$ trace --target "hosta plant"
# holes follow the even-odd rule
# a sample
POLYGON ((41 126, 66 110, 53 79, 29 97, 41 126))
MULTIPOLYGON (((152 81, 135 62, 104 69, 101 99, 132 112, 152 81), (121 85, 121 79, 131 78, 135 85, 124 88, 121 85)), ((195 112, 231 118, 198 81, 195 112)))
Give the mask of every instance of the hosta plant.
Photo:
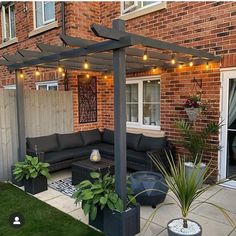
MULTIPOLYGON (((109 173, 103 176, 101 173, 95 172, 91 172, 90 175, 94 181, 92 182, 88 180, 83 181, 78 185, 76 187, 76 191, 73 195, 76 204, 81 202, 83 210, 86 216, 88 213, 92 221, 96 218, 98 210, 102 210, 106 207, 113 211, 114 210, 121 212, 125 209, 122 201, 119 197, 115 191, 115 180, 113 175, 112 177, 109 173)), ((131 199, 132 197, 132 191, 128 186, 127 188, 128 198, 131 199)), ((131 203, 135 203, 134 199, 131 203)))
POLYGON ((26 180, 30 179, 34 179, 40 175, 42 175, 49 179, 50 176, 49 171, 48 169, 49 165, 48 163, 44 163, 39 161, 38 157, 34 157, 27 155, 26 154, 24 161, 16 163, 13 171, 13 175, 14 175, 16 180, 19 181, 23 180, 21 179, 26 179, 26 180))

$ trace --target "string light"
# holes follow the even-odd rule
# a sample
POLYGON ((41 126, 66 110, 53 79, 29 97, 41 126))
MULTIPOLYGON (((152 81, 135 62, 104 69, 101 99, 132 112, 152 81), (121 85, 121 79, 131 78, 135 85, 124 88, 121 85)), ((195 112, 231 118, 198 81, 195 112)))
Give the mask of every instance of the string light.
POLYGON ((86 78, 90 78, 90 76, 87 72, 86 77, 86 78))
POLYGON ((183 65, 181 63, 179 66, 179 69, 182 69, 183 67, 183 65))
POLYGON ((21 69, 20 74, 21 75, 19 75, 22 80, 24 77, 23 71, 21 69))
POLYGON ((171 63, 173 66, 176 62, 176 60, 174 54, 173 53, 171 59, 171 63))
POLYGON ((35 76, 39 76, 40 74, 40 70, 39 72, 38 66, 35 71, 35 76))
POLYGON ((83 68, 84 66, 84 69, 88 69, 89 67, 88 60, 87 62, 87 57, 85 57, 83 68))
POLYGON ((209 69, 209 64, 207 60, 206 65, 206 69, 209 69))
POLYGON ((153 73, 155 73, 157 69, 155 66, 152 70, 153 73))
POLYGON ((147 48, 146 48, 143 55, 143 59, 145 62, 148 58, 147 52, 147 48))
POLYGON ((60 74, 61 73, 63 72, 63 68, 61 66, 59 62, 58 64, 57 70, 60 74))
POLYGON ((62 77, 66 77, 64 76, 66 75, 64 71, 62 74, 62 77))
POLYGON ((104 75, 104 79, 107 79, 109 77, 106 75, 104 75))
POLYGON ((189 66, 192 67, 193 66, 193 62, 191 62, 193 61, 189 62, 189 66))

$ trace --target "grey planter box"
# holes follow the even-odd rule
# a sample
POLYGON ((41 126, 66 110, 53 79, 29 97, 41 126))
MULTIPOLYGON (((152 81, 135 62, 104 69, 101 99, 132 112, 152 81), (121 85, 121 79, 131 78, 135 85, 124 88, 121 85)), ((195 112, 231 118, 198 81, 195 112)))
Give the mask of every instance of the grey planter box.
POLYGON ((48 189, 47 182, 47 178, 45 176, 41 175, 35 178, 36 179, 32 179, 26 180, 25 178, 24 183, 25 191, 30 193, 34 195, 35 194, 45 191, 48 189))
POLYGON ((121 213, 113 211, 107 208, 104 209, 104 228, 103 232, 108 236, 133 236, 139 233, 140 231, 140 206, 141 205, 137 204, 136 205, 129 208, 125 211, 121 213))

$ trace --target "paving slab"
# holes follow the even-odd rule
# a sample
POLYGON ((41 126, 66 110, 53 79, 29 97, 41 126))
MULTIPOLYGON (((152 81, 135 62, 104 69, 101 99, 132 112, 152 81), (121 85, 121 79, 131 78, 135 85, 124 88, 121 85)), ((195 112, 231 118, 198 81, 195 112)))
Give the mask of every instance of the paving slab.
POLYGON ((140 226, 140 230, 142 231, 138 234, 135 235, 138 236, 155 236, 157 235, 165 229, 166 228, 164 228, 159 225, 152 223, 147 223, 147 220, 141 219, 140 226))
POLYGON ((58 191, 55 190, 49 187, 48 186, 48 190, 34 195, 34 196, 43 201, 47 201, 56 197, 64 195, 58 191))

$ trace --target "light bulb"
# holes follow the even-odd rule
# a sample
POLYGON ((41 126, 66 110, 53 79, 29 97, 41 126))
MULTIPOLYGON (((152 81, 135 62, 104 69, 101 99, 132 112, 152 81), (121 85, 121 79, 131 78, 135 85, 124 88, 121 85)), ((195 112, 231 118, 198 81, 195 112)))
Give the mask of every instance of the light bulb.
POLYGON ((182 69, 183 67, 183 65, 181 63, 179 66, 179 69, 182 69))
POLYGON ((108 78, 107 75, 104 75, 104 79, 107 79, 108 78))
POLYGON ((40 74, 40 72, 38 68, 36 68, 35 72, 35 76, 39 76, 40 74))
POLYGON ((148 59, 147 50, 148 49, 145 49, 143 57, 143 60, 146 61, 148 59))
POLYGON ((193 66, 193 62, 191 61, 189 64, 190 68, 191 67, 193 66))
POLYGON ((172 55, 171 62, 171 63, 173 66, 176 62, 174 55, 172 55))
POLYGON ((63 68, 60 66, 59 65, 57 69, 59 73, 62 73, 63 72, 63 68))
POLYGON ((207 61, 206 65, 206 69, 209 69, 209 63, 207 61))
POLYGON ((91 76, 88 74, 86 74, 86 78, 89 78, 91 76))

